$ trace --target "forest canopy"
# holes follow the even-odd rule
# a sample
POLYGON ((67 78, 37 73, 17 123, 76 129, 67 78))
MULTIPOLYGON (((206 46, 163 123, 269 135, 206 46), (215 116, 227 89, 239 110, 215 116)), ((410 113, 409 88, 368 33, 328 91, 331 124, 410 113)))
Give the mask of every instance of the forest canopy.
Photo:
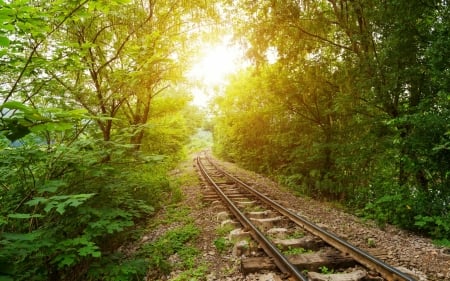
POLYGON ((438 239, 447 239, 450 234, 450 86, 449 36, 450 12, 447 1, 349 1, 345 0, 309 1, 274 1, 240 1, 237 7, 241 13, 234 19, 236 36, 249 43, 248 56, 253 62, 253 66, 233 76, 229 86, 215 101, 214 151, 220 156, 256 171, 271 174, 301 193, 322 200, 335 200, 381 223, 394 223, 406 228, 426 233, 438 239))

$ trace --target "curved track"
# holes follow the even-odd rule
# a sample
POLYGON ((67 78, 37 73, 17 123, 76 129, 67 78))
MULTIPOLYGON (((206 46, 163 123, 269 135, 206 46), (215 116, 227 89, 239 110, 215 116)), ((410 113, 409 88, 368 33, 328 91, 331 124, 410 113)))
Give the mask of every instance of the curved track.
POLYGON ((395 268, 386 264, 375 257, 355 247, 344 240, 314 224, 306 219, 298 215, 259 192, 241 180, 222 169, 218 166, 206 155, 196 158, 197 165, 203 177, 216 192, 228 209, 244 228, 249 231, 253 239, 258 242, 260 246, 282 272, 297 280, 308 281, 308 277, 295 265, 290 260, 279 248, 264 230, 265 229, 255 223, 256 220, 248 216, 248 213, 242 205, 256 202, 265 209, 271 212, 276 213, 277 219, 281 217, 284 222, 303 229, 309 234, 323 241, 326 247, 331 247, 337 250, 342 257, 353 259, 356 263, 364 267, 373 274, 374 272, 385 280, 394 281, 414 281, 414 279, 395 268), (232 197, 230 194, 230 190, 235 193, 232 197), (236 197, 236 192, 240 193, 236 197))

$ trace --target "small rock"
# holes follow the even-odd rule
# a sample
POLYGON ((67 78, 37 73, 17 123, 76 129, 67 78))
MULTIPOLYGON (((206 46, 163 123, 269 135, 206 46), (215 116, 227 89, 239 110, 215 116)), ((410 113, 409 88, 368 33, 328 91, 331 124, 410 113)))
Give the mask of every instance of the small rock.
POLYGON ((412 277, 417 280, 423 280, 423 276, 420 275, 423 275, 419 273, 411 270, 401 266, 399 267, 397 267, 397 269, 406 274, 412 277))
POLYGON ((235 229, 230 232, 228 237, 230 241, 233 241, 245 239, 250 239, 251 237, 250 232, 246 232, 244 231, 240 228, 236 229, 235 229))
POLYGON ((337 274, 323 274, 315 272, 308 272, 308 277, 310 281, 357 281, 362 280, 367 277, 367 272, 364 270, 355 270, 355 271, 347 273, 337 274))
POLYGON ((226 227, 224 226, 230 225, 234 227, 238 227, 240 224, 236 221, 228 219, 229 220, 222 221, 221 223, 221 227, 226 227))
POLYGON ((273 235, 277 238, 283 238, 286 234, 288 230, 285 228, 272 228, 267 231, 267 232, 269 235, 273 235))
POLYGON ((234 257, 238 257, 244 255, 248 255, 249 251, 249 242, 246 240, 242 240, 234 244, 232 252, 232 254, 234 257))
POLYGON ((217 219, 217 221, 223 221, 228 219, 229 218, 229 214, 225 211, 221 212, 219 212, 216 217, 217 219))

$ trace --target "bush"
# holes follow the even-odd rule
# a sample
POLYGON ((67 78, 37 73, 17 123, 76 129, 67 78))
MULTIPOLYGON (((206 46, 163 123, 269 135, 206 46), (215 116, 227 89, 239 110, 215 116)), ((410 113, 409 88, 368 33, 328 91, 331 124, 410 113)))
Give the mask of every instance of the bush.
POLYGON ((124 276, 145 276, 146 268, 142 259, 123 256, 117 253, 117 249, 133 237, 138 228, 137 223, 151 215, 159 205, 162 197, 169 188, 165 172, 157 163, 148 163, 126 156, 126 150, 115 149, 116 159, 120 159, 120 163, 101 162, 106 152, 92 140, 81 140, 69 145, 55 145, 48 147, 29 139, 16 148, 6 147, 0 150, 0 199, 2 203, 0 210, 0 279, 14 276, 15 280, 71 280, 75 279, 96 280, 123 280, 124 276))

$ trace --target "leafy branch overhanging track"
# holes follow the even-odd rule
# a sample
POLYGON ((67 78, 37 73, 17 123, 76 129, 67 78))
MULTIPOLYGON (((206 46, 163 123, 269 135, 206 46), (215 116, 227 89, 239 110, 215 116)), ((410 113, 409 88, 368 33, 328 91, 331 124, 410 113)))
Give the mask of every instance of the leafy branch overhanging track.
POLYGON ((249 230, 253 238, 259 242, 266 254, 272 258, 279 269, 297 280, 308 281, 308 278, 303 275, 280 251, 239 209, 227 196, 213 178, 204 163, 205 161, 217 171, 250 193, 255 197, 283 215, 296 224, 312 234, 318 237, 331 246, 343 253, 350 256, 356 261, 369 269, 377 272, 385 279, 389 281, 416 281, 415 279, 362 250, 350 244, 344 240, 312 223, 303 217, 296 214, 277 203, 239 179, 216 165, 207 155, 196 158, 197 165, 205 180, 212 186, 231 212, 245 228, 249 230))

